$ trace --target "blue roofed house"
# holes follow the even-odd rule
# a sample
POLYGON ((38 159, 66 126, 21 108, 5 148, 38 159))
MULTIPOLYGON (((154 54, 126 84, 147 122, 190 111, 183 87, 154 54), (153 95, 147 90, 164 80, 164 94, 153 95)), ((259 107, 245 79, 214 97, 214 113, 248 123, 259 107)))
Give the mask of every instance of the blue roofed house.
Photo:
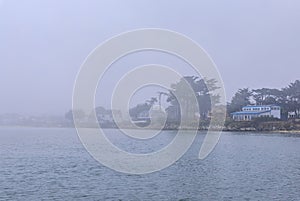
POLYGON ((231 113, 233 120, 238 121, 250 121, 258 117, 271 117, 280 119, 281 118, 281 114, 280 110, 281 110, 280 106, 276 105, 251 105, 247 106, 244 106, 241 111, 231 113))

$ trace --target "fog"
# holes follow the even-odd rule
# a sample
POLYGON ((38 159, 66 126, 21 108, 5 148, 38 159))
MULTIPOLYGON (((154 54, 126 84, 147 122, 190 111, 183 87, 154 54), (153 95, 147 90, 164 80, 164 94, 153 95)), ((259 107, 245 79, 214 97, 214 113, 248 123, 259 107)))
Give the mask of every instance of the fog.
MULTIPOLYGON (((286 1, 279 0, 223 1, 212 0, 208 1, 180 1, 176 2, 171 0, 161 1, 110 1, 90 1, 28 0, 24 1, 12 0, 0 0, 0 113, 45 114, 63 114, 72 107, 72 93, 75 80, 81 65, 90 52, 102 42, 120 33, 134 29, 145 28, 163 28, 179 32, 191 38, 206 50, 216 64, 224 82, 228 101, 237 89, 245 87, 257 88, 261 87, 280 88, 295 80, 300 78, 300 62, 299 58, 300 48, 300 2, 296 0, 286 1)), ((120 76, 136 66, 151 63, 159 63, 172 66, 184 75, 192 75, 194 71, 179 59, 152 51, 128 56, 121 60, 113 66, 111 71, 99 86, 101 92, 97 92, 97 105, 109 106, 109 101, 100 97, 108 97, 120 76)), ((136 102, 142 101, 142 98, 137 98, 136 102)), ((144 99, 148 98, 144 91, 144 99)))

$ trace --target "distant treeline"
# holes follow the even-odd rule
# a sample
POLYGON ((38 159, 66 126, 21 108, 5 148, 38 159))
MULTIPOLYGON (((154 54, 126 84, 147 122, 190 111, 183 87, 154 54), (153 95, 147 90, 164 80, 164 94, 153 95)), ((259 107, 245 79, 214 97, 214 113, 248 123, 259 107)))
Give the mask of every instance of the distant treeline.
MULTIPOLYGON (((262 88, 256 89, 242 88, 237 91, 230 102, 225 105, 219 105, 220 99, 220 95, 211 95, 220 87, 215 79, 200 78, 195 76, 187 76, 180 79, 177 83, 173 83, 168 91, 158 91, 156 97, 151 97, 143 103, 138 104, 130 109, 129 112, 132 120, 144 120, 150 117, 149 110, 156 105, 160 110, 162 107, 162 97, 164 97, 164 101, 168 104, 168 107, 164 109, 167 115, 167 123, 171 123, 171 125, 177 125, 179 122, 183 111, 187 117, 195 118, 195 109, 191 103, 191 96, 197 97, 196 98, 198 105, 200 111, 198 115, 200 119, 200 125, 202 122, 204 126, 208 126, 212 108, 219 108, 220 111, 224 111, 226 107, 228 118, 232 112, 240 111, 243 106, 250 105, 266 105, 275 104, 281 106, 281 115, 283 119, 287 119, 288 114, 293 114, 293 118, 300 118, 300 83, 299 79, 280 89, 270 88, 262 88), (191 94, 187 88, 187 83, 192 90, 195 94, 191 94), (176 97, 182 97, 181 104, 180 104, 176 97)), ((105 124, 109 124, 114 122, 111 111, 101 107, 97 107, 95 110, 99 122, 103 122, 105 124)), ((68 119, 72 121, 73 113, 76 112, 77 117, 88 120, 90 114, 85 114, 81 111, 74 111, 70 110, 65 116, 68 119)), ((160 121, 162 115, 156 110, 156 120, 160 121)), ((150 120, 154 119, 152 115, 150 120)), ((125 122, 128 121, 123 119, 125 122)))

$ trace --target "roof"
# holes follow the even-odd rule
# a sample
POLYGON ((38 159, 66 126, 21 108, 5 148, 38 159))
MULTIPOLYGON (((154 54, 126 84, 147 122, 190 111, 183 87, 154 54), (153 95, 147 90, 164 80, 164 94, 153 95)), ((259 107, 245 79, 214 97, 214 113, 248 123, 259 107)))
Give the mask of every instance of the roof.
POLYGON ((269 112, 272 110, 266 110, 264 111, 242 111, 230 113, 233 115, 257 115, 269 112))
POLYGON ((243 107, 243 108, 252 107, 275 107, 273 106, 277 107, 281 107, 278 105, 273 104, 269 105, 248 105, 243 107))

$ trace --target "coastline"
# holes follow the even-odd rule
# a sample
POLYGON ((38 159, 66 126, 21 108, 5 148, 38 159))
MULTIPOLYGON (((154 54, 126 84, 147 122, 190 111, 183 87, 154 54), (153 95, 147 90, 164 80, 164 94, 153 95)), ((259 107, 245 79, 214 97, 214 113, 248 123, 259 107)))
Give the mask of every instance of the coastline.
MULTIPOLYGON (((224 132, 228 132, 239 133, 237 132, 246 133, 270 133, 275 134, 273 133, 280 134, 293 134, 300 135, 300 131, 299 129, 295 130, 263 130, 243 129, 223 129, 220 131, 224 132)), ((75 127, 73 126, 35 126, 27 125, 29 126, 23 125, 0 125, 0 129, 5 128, 23 128, 42 129, 75 129, 75 127)), ((177 128, 164 128, 162 129, 154 127, 152 128, 145 128, 145 130, 156 130, 173 131, 180 130, 177 128)), ((118 129, 120 128, 114 127, 102 127, 102 129, 118 129)), ((182 128, 182 130, 188 130, 186 131, 193 130, 194 130, 194 128, 182 128)), ((122 127, 122 129, 135 129, 137 128, 131 127, 122 127)), ((99 127, 88 127, 84 126, 81 128, 93 128, 97 129, 99 127)), ((208 131, 208 129, 198 129, 198 131, 208 131)), ((215 129, 215 131, 219 131, 220 130, 215 129)), ((211 130, 214 131, 214 129, 211 130)))

